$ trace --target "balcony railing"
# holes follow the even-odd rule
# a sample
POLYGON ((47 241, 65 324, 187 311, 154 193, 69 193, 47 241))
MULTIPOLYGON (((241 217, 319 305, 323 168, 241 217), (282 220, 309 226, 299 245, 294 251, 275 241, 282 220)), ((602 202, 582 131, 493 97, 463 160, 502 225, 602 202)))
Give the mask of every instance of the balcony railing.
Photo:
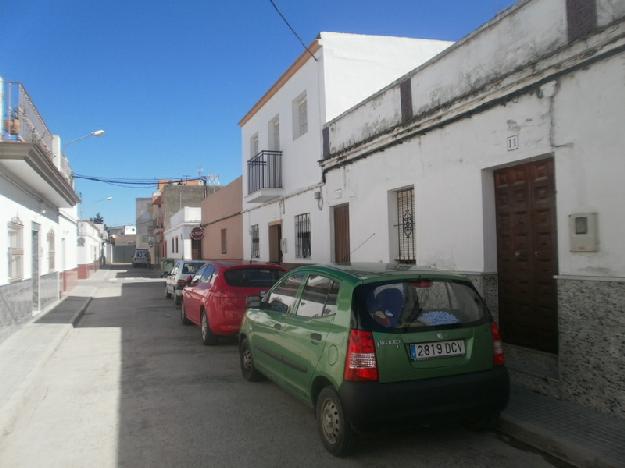
POLYGON ((248 161, 248 195, 263 189, 272 188, 282 188, 282 151, 263 150, 248 161))
POLYGON ((57 163, 52 148, 53 136, 23 85, 18 82, 6 82, 5 95, 5 100, 6 104, 5 108, 2 137, 6 141, 10 141, 25 142, 37 144, 56 165, 57 163))

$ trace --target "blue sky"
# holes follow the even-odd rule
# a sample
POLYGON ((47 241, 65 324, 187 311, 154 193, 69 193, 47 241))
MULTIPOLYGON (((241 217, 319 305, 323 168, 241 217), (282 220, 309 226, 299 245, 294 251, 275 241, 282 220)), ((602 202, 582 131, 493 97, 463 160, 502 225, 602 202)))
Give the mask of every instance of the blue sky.
MULTIPOLYGON (((52 131, 67 141, 101 127, 107 136, 85 140, 69 147, 67 152, 76 173, 115 177, 177 177, 197 175, 200 168, 206 173, 218 173, 224 185, 241 174, 239 120, 301 52, 301 47, 266 0, 233 0, 224 2, 181 0, 86 1, 82 0, 29 0, 6 2, 0 9, 0 76, 24 83, 52 131)), ((511 4, 513 0, 319 0, 315 1, 275 0, 307 44, 321 31, 332 31, 458 40, 511 4)), ((119 188, 80 180, 77 186, 83 197, 83 217, 89 217, 100 211, 109 225, 134 224, 136 196, 150 196, 152 190, 119 188), (111 195, 112 201, 100 201, 111 195)))

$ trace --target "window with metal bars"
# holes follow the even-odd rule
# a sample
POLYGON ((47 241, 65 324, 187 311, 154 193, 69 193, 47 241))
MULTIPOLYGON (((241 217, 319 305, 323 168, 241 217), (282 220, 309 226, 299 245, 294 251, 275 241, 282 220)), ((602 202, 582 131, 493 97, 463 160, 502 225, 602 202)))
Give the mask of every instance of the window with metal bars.
POLYGON ((258 258, 260 257, 259 250, 259 228, 258 224, 256 224, 251 226, 251 257, 254 258, 258 258))
POLYGON ((309 213, 306 213, 295 216, 296 249, 296 258, 310 258, 311 254, 311 242, 310 219, 309 213))
POLYGON ((397 230, 397 241, 398 239, 396 261, 403 263, 415 263, 414 217, 414 188, 403 189, 395 191, 397 208, 396 215, 396 221, 395 226, 397 230))

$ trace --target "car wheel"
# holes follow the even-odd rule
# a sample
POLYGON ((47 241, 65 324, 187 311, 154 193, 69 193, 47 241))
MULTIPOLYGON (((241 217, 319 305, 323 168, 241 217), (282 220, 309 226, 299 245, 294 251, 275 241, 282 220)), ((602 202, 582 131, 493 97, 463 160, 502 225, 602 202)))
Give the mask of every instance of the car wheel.
POLYGON ((316 416, 318 428, 322 441, 326 449, 334 456, 341 457, 349 454, 352 447, 354 436, 352 426, 345 416, 340 398, 336 391, 332 387, 328 386, 321 391, 316 402, 316 416))
POLYGON ((264 376, 255 368, 254 363, 253 356, 247 339, 243 339, 239 347, 240 355, 240 365, 242 373, 244 379, 250 382, 257 382, 263 380, 264 376))
POLYGON ((480 432, 494 430, 496 429, 499 416, 499 412, 493 413, 487 413, 482 415, 478 415, 466 418, 464 421, 464 426, 468 429, 475 432, 480 432))
POLYGON ((205 345, 213 345, 217 344, 217 336, 213 334, 208 321, 207 315, 204 310, 201 313, 201 326, 200 326, 202 342, 205 345))
POLYGON ((166 285, 165 290, 165 297, 167 298, 171 298, 171 296, 172 296, 167 287, 166 285))
POLYGON ((181 308, 181 313, 180 315, 181 319, 181 323, 184 325, 190 325, 191 323, 191 322, 187 317, 184 305, 184 303, 183 301, 181 308))

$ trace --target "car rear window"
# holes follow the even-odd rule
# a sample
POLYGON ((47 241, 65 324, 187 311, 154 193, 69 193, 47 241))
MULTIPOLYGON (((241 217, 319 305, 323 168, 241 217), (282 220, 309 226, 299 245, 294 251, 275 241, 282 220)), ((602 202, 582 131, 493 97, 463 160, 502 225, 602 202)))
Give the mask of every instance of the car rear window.
POLYGON ((199 270, 204 264, 202 263, 184 263, 183 266, 182 270, 182 274, 196 274, 199 270))
POLYGON ((425 328, 449 328, 479 323, 489 317, 483 301, 477 292, 466 283, 442 280, 426 280, 420 279, 412 281, 385 282, 362 285, 356 288, 354 295, 354 306, 361 324, 368 329, 389 331, 394 330, 414 331, 425 328))
POLYGON ((282 270, 267 268, 245 268, 243 269, 237 269, 227 270, 225 273, 225 278, 228 285, 236 287, 254 287, 267 288, 272 286, 284 273, 282 270))

